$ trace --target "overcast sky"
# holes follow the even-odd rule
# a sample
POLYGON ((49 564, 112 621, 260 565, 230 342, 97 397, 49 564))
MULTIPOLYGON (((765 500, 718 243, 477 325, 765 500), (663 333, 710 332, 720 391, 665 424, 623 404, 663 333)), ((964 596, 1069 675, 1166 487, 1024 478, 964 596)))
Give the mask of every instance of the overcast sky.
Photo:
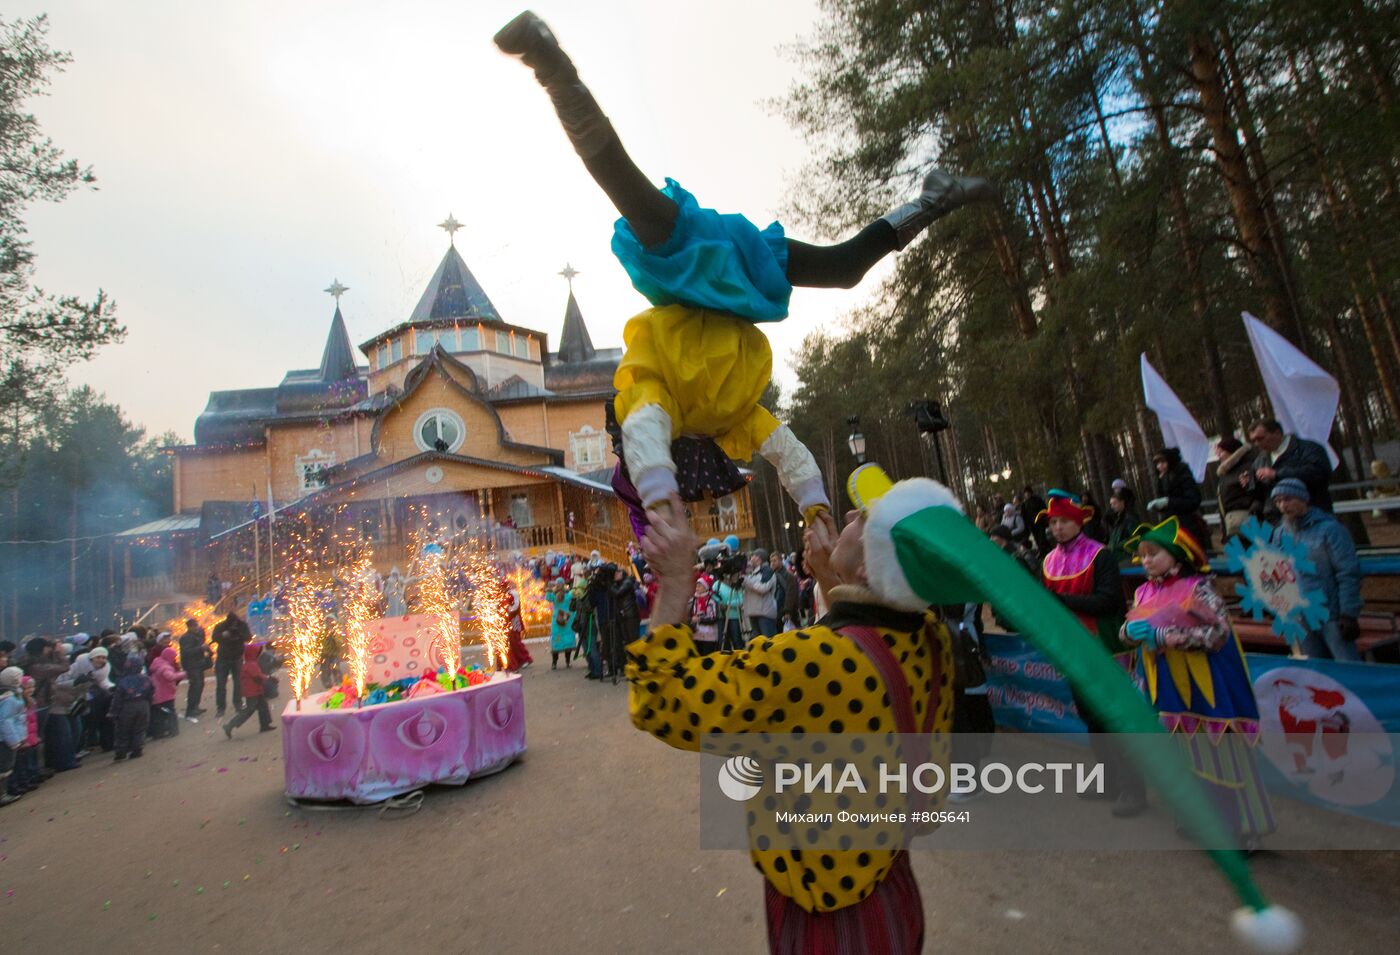
MULTIPOLYGON (((35 205, 28 214, 42 288, 89 297, 100 287, 117 300, 129 337, 71 375, 103 391, 153 434, 169 429, 188 439, 210 390, 276 385, 286 370, 317 365, 334 307, 324 289, 336 278, 349 287, 341 306, 355 345, 406 319, 448 245, 437 225, 451 213, 465 225, 455 244, 505 321, 544 331, 556 345, 568 290, 557 272, 569 261, 580 273, 574 287, 596 345, 619 346, 625 320, 646 306, 608 249, 614 211, 583 170, 530 71, 493 48, 491 35, 520 9, 519 2, 252 0, 216 4, 133 0, 11 0, 7 17, 50 13, 50 43, 75 57, 47 96, 30 103, 47 134, 71 156, 93 166, 100 186, 53 205, 35 205)), ((657 181, 672 175, 711 207, 745 213, 761 226, 774 217, 806 158, 804 142, 762 101, 784 94, 799 66, 780 49, 813 31, 815 0, 544 3, 534 7, 553 27, 643 171, 657 181)), ((874 277, 852 292, 797 290, 787 322, 768 326, 781 381, 792 382, 785 359, 807 333, 840 317, 871 293, 874 277)))

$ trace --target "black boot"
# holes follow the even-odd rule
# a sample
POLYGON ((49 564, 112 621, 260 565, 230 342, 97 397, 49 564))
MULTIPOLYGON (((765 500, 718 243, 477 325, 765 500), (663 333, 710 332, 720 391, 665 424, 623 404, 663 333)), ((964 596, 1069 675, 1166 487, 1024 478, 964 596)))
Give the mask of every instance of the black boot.
POLYGON ((881 218, 896 230, 896 248, 902 249, 933 222, 964 205, 993 198, 997 192, 991 181, 976 177, 961 177, 936 169, 929 173, 923 181, 921 194, 912 201, 899 207, 881 218))
POLYGON ((503 52, 518 57, 535 72, 537 80, 550 96, 561 124, 578 154, 585 160, 595 157, 617 139, 613 128, 587 87, 582 83, 572 62, 559 46, 548 26, 532 12, 525 11, 512 20, 495 35, 494 42, 503 52))

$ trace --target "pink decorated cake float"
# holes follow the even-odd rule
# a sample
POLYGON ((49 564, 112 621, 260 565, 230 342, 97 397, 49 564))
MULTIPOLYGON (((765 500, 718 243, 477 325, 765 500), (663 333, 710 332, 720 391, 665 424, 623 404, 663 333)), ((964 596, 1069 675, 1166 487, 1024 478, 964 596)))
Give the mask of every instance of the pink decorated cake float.
POLYGON ((286 795, 293 800, 346 800, 361 804, 380 802, 432 783, 457 784, 504 769, 526 751, 522 682, 519 674, 490 673, 476 666, 451 668, 430 637, 433 621, 411 616, 370 622, 369 679, 360 693, 353 679, 334 689, 289 702, 282 715, 286 795))

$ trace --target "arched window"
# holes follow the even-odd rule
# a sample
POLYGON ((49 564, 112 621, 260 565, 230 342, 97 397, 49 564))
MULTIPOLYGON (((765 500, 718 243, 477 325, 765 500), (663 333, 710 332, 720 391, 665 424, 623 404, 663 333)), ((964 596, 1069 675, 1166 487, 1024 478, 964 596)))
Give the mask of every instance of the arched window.
POLYGON ((414 439, 418 448, 424 451, 455 452, 462 445, 466 432, 463 419, 456 413, 443 407, 427 411, 419 417, 414 428, 414 439))

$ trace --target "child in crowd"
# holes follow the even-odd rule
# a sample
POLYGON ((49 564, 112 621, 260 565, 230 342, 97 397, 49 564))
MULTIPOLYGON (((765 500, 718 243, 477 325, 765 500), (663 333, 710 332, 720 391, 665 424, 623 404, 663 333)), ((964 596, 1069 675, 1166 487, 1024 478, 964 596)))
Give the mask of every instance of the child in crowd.
POLYGON ((149 726, 154 685, 143 669, 140 654, 132 654, 126 659, 124 673, 117 682, 113 694, 112 706, 115 724, 115 761, 142 757, 146 731, 149 726))
POLYGON ((11 774, 15 767, 18 752, 26 737, 25 707, 21 693, 22 670, 17 667, 7 667, 0 671, 0 806, 8 805, 20 799, 22 795, 9 790, 11 774))
POLYGON ((703 576, 697 579, 690 609, 695 641, 698 649, 703 654, 713 653, 716 649, 719 636, 719 619, 717 613, 717 602, 703 576))
POLYGON ((258 660, 262 649, 257 645, 250 643, 244 647, 244 658, 240 673, 240 686, 243 697, 243 706, 235 716, 223 725, 225 736, 231 740, 233 730, 244 723, 256 711, 259 717, 261 733, 275 730, 265 694, 265 685, 268 677, 258 660))
POLYGON ((150 678, 153 684, 152 709, 152 739, 177 736, 179 729, 175 703, 178 684, 186 678, 186 673, 178 668, 176 651, 173 646, 166 645, 159 654, 150 667, 150 678))

